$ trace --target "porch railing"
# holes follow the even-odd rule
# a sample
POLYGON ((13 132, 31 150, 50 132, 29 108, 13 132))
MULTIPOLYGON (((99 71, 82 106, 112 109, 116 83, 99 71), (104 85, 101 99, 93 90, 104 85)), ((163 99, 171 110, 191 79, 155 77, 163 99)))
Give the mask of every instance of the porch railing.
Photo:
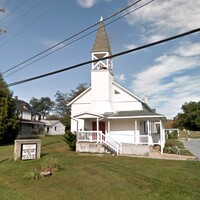
POLYGON ((77 141, 84 142, 93 142, 100 143, 104 144, 113 151, 117 153, 115 154, 119 154, 122 150, 122 144, 116 141, 111 137, 108 135, 103 134, 102 131, 79 131, 77 137, 77 141))

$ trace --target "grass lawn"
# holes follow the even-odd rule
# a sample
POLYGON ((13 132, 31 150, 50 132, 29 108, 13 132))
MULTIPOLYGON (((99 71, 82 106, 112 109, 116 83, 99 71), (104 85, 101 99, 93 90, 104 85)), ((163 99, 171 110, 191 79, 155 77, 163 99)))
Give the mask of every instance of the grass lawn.
POLYGON ((40 160, 21 161, 13 162, 13 146, 0 146, 0 200, 80 200, 105 200, 144 200, 152 199, 165 200, 191 200, 200 199, 200 162, 190 161, 177 161, 149 159, 106 155, 105 156, 85 155, 79 155, 69 150, 66 143, 62 140, 62 136, 49 136, 42 139, 42 156, 40 160), (29 179, 24 175, 31 169, 39 168, 49 158, 56 158, 62 161, 64 169, 47 178, 42 179, 38 181, 29 179))
POLYGON ((178 139, 167 139, 165 145, 170 144, 174 146, 177 146, 180 152, 180 155, 183 155, 192 156, 193 154, 185 148, 182 142, 178 139))
POLYGON ((190 131, 190 135, 187 135, 184 131, 180 130, 179 133, 179 138, 191 138, 195 139, 196 138, 200 138, 200 131, 190 131))

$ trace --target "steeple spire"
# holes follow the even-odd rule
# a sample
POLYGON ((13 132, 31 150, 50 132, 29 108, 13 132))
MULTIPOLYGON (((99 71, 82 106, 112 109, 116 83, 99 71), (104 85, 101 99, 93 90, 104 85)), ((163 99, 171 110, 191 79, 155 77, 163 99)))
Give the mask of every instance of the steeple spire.
MULTIPOLYGON (((92 50, 92 60, 95 60, 104 58, 108 57, 112 55, 110 46, 107 35, 103 20, 103 18, 101 17, 95 40, 92 50)), ((92 65, 92 70, 94 70, 109 69, 111 73, 113 68, 112 63, 112 58, 110 58, 108 59, 103 60, 96 62, 95 61, 92 65)))
POLYGON ((101 17, 99 24, 99 26, 96 36, 95 42, 93 46, 92 52, 109 52, 111 55, 111 50, 107 35, 103 20, 103 17, 101 17))

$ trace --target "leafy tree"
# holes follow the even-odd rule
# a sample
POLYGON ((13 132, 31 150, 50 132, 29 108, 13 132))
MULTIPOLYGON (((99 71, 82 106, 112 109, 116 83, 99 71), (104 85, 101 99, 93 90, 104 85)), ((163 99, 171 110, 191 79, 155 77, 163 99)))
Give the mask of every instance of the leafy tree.
POLYGON ((59 116, 61 121, 66 127, 67 130, 70 129, 70 117, 71 113, 70 109, 67 105, 69 102, 75 98, 80 94, 87 88, 87 84, 86 83, 82 83, 78 85, 75 90, 72 90, 68 93, 62 93, 59 91, 58 90, 55 96, 55 114, 59 116))
POLYGON ((16 110, 16 103, 14 99, 12 97, 13 94, 12 93, 8 88, 7 84, 4 81, 0 73, 0 142, 1 144, 10 143, 14 141, 19 131, 19 121, 17 117, 16 110))
POLYGON ((178 113, 176 117, 175 116, 176 121, 176 125, 180 128, 185 128, 191 130, 200 130, 200 100, 199 102, 195 102, 191 101, 191 102, 183 104, 181 108, 182 109, 182 113, 178 113))
POLYGON ((64 135, 64 141, 68 144, 70 148, 74 151, 76 150, 76 135, 71 132, 72 131, 67 130, 64 135))
POLYGON ((48 116, 50 112, 50 110, 51 112, 55 104, 49 97, 42 97, 39 99, 32 97, 30 101, 31 106, 36 110, 39 112, 41 112, 43 116, 48 116))

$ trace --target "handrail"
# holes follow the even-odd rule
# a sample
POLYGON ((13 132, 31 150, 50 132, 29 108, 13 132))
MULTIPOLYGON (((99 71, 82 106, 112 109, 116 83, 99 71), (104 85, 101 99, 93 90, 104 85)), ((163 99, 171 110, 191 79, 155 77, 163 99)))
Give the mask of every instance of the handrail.
POLYGON ((102 143, 106 144, 108 146, 112 149, 117 153, 117 156, 122 150, 122 144, 118 142, 108 135, 106 135, 102 133, 101 135, 102 141, 102 143))

